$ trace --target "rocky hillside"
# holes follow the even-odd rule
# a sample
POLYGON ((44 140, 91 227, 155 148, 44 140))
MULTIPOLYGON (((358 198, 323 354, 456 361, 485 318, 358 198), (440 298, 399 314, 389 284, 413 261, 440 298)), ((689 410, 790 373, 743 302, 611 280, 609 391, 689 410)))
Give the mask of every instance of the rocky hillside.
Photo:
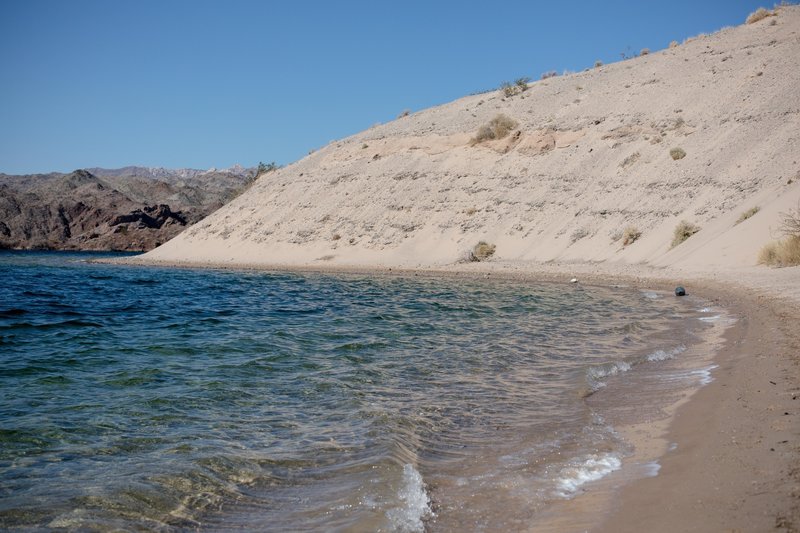
POLYGON ((124 169, 106 169, 78 170, 69 174, 54 174, 14 176, 0 174, 0 248, 27 249, 109 250, 139 251, 149 250, 165 242, 235 197, 251 179, 253 171, 245 169, 198 171, 154 169, 128 167, 124 169))
POLYGON ((451 264, 463 260, 480 240, 495 246, 494 261, 594 261, 699 267, 755 265, 760 247, 775 237, 781 213, 798 205, 800 189, 800 7, 782 7, 761 21, 694 38, 660 51, 577 73, 538 80, 510 95, 501 90, 475 95, 403 117, 326 146, 296 163, 262 177, 245 194, 147 256, 148 260, 293 265, 372 265, 421 267, 451 264), (673 246, 674 230, 683 223, 691 235, 685 242, 673 246), (756 214, 739 222, 745 212, 756 214))

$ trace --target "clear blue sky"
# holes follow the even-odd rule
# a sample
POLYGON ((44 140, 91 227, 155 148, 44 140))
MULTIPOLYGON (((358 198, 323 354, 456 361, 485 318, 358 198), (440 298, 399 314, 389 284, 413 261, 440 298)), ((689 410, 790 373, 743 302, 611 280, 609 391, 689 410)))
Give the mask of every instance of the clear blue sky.
POLYGON ((742 0, 672 1, 442 1, 251 1, 161 0, 157 1, 3 0, 0 4, 0 173, 62 172, 90 166, 117 167, 129 165, 204 168, 273 161, 284 165, 331 141, 393 119, 402 109, 419 110, 523 76, 538 78, 543 71, 581 70, 599 59, 607 63, 618 60, 621 52, 665 48, 670 41, 740 23, 763 2, 742 0))

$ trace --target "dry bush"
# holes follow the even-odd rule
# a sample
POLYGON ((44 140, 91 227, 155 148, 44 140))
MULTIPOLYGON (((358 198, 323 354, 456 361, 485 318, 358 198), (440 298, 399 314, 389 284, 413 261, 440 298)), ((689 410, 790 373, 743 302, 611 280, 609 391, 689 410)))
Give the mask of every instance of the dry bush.
POLYGON ((585 228, 579 228, 572 232, 570 239, 572 245, 579 240, 589 236, 590 232, 585 228))
POLYGON ((410 111, 409 109, 404 109, 397 117, 398 119, 403 118, 409 116, 411 112, 410 111))
POLYGON ((759 264, 765 264, 771 266, 780 267, 795 266, 800 265, 800 235, 791 235, 779 241, 769 243, 762 248, 759 254, 758 260, 759 264))
POLYGON ((746 19, 745 24, 752 24, 769 17, 775 15, 775 12, 766 9, 761 7, 754 12, 749 15, 746 19))
POLYGON ((791 237, 800 237, 800 202, 797 208, 781 214, 782 218, 779 230, 784 236, 791 237))
POLYGON ((541 78, 543 80, 554 77, 558 76, 558 73, 555 71, 546 71, 548 72, 542 73, 541 78))
POLYGON ((479 241, 473 248, 472 250, 469 250, 464 254, 463 261, 468 262, 477 262, 486 260, 494 254, 497 247, 484 241, 479 241))
POLYGON ((693 224, 683 219, 674 230, 674 236, 671 245, 672 249, 677 246, 699 231, 700 231, 700 227, 693 224))
POLYGON ((674 40, 669 43, 669 48, 675 48, 680 45, 679 44, 678 41, 674 40))
POLYGON ((650 49, 648 48, 642 48, 640 52, 640 56, 649 55, 650 53, 650 49))
POLYGON ((596 60, 593 67, 598 68, 603 66, 603 62, 599 60, 596 60))
POLYGON ((476 135, 473 139, 473 143, 478 143, 489 140, 500 139, 508 135, 513 129, 517 127, 518 123, 513 119, 504 114, 498 114, 487 124, 480 127, 476 135))
POLYGON ((642 232, 633 226, 627 226, 622 235, 623 243, 622 241, 623 247, 633 243, 641 237, 642 232))
POLYGON ((760 210, 760 206, 755 206, 742 213, 735 223, 734 226, 750 218, 754 215, 760 210))
POLYGON ((675 147, 677 148, 672 148, 670 151, 670 156, 671 156, 673 160, 678 160, 682 159, 686 156, 686 152, 681 148, 679 147, 675 147))
POLYGON ((513 96, 517 93, 517 89, 514 85, 507 81, 503 81, 500 86, 500 89, 503 93, 505 97, 509 97, 513 96))

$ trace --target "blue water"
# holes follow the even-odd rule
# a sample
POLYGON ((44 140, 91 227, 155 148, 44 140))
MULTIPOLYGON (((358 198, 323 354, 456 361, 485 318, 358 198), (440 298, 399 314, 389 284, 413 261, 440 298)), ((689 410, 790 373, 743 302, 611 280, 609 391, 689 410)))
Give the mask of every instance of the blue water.
POLYGON ((382 277, 129 267, 86 262, 104 254, 0 252, 0 527, 145 530, 200 529, 391 530, 448 529, 447 525, 516 524, 511 510, 498 511, 497 501, 514 501, 531 509, 563 495, 564 480, 552 474, 582 457, 594 457, 585 464, 615 467, 628 448, 585 399, 619 370, 663 364, 647 354, 665 350, 680 354, 700 329, 695 301, 648 295, 632 289, 413 277, 382 277), (523 471, 526 477, 524 497, 507 487, 523 471))

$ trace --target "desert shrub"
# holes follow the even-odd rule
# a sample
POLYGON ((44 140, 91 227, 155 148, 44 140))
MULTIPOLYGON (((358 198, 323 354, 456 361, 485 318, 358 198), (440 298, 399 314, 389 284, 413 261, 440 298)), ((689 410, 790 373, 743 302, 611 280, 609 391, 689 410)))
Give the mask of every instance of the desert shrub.
POLYGON ((572 244, 581 239, 586 237, 591 233, 585 228, 579 228, 572 232, 570 239, 572 244))
POLYGON ((594 64, 595 69, 596 68, 600 68, 599 67, 603 66, 603 62, 599 60, 596 60, 594 64))
POLYGON ((642 48, 640 52, 640 56, 649 55, 650 52, 649 48, 642 48))
POLYGON ((500 139, 508 135, 518 124, 515 120, 504 114, 498 114, 487 124, 480 127, 472 142, 479 143, 487 140, 500 139))
POLYGON ((674 230, 674 236, 671 245, 673 248, 677 246, 699 231, 700 231, 700 227, 693 224, 683 219, 674 230))
POLYGON ((467 209, 466 209, 465 213, 469 216, 470 216, 474 215, 477 211, 478 210, 474 207, 472 207, 467 209))
POLYGON ((332 236, 332 240, 335 241, 339 240, 341 239, 341 235, 337 233, 334 233, 332 236))
POLYGON ((627 226, 623 232, 622 237, 623 243, 622 241, 623 247, 633 243, 641 237, 642 232, 633 226, 627 226))
POLYGON ((742 213, 735 223, 735 225, 740 223, 750 218, 757 213, 760 209, 760 207, 756 206, 755 206, 742 213))
POLYGON ((781 214, 782 217, 779 232, 788 237, 800 237, 800 203, 797 208, 781 214))
POLYGON ((477 133, 473 140, 474 142, 478 143, 494 139, 495 135, 492 129, 489 125, 484 125, 479 128, 477 133))
POLYGON ((775 15, 775 13, 764 8, 760 7, 754 12, 749 15, 746 19, 745 24, 752 24, 771 16, 775 15))
POLYGON ((408 109, 404 109, 397 117, 398 119, 406 117, 410 115, 410 110, 408 109))
POLYGON ((522 77, 517 79, 512 83, 507 81, 501 82, 500 88, 503 93, 505 97, 511 97, 515 95, 519 94, 525 91, 529 88, 528 83, 530 82, 530 78, 526 77, 522 77))
POLYGON ((467 251, 463 259, 465 262, 477 262, 486 260, 493 255, 497 247, 484 241, 479 241, 473 248, 472 250, 467 251))
POLYGON ((679 44, 678 41, 674 40, 669 43, 669 48, 675 48, 680 45, 679 44))
POLYGON ((677 147, 676 148, 672 148, 670 151, 670 156, 671 156, 673 160, 678 160, 682 159, 686 156, 686 152, 681 148, 677 147))
POLYGON ((782 216, 781 223, 778 230, 784 237, 783 239, 769 243, 761 249, 758 260, 760 264, 779 267, 794 266, 800 265, 800 205, 795 209, 781 214, 782 216))
POLYGON ((263 163, 264 162, 259 162, 256 173, 255 177, 259 176, 266 173, 271 172, 278 170, 279 167, 274 161, 267 164, 263 163))
POLYGON ((542 80, 558 76, 558 74, 556 71, 552 70, 553 71, 548 71, 544 73, 542 73, 541 78, 542 80))
POLYGON ((517 89, 514 85, 507 81, 503 81, 500 86, 500 89, 503 93, 505 97, 509 97, 513 96, 517 93, 517 89))
POLYGON ((800 265, 800 235, 791 235, 781 240, 769 243, 762 248, 759 254, 758 263, 778 267, 795 266, 800 265))

